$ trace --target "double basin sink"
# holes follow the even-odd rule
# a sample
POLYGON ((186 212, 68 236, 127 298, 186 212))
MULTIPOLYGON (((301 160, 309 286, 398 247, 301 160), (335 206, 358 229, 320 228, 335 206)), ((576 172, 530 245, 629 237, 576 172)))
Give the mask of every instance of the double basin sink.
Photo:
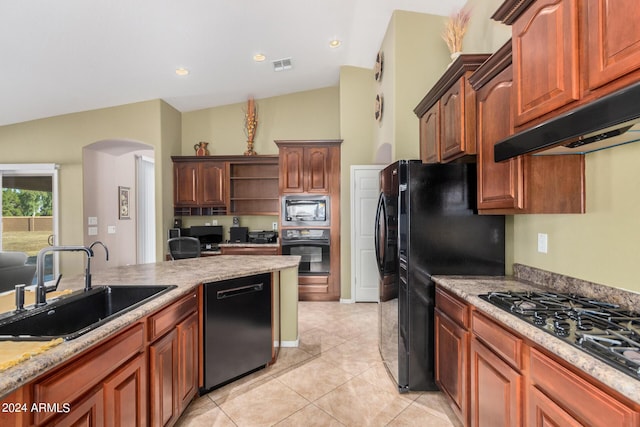
POLYGON ((48 340, 56 338, 71 340, 96 328, 124 314, 175 288, 175 286, 130 285, 97 286, 87 292, 79 291, 69 295, 50 302, 45 306, 26 310, 0 320, 0 340, 48 340))

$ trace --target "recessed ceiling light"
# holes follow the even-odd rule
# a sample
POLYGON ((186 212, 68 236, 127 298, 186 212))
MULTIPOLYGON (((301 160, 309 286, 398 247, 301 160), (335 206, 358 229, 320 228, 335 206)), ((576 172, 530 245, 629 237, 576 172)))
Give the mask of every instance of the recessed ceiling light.
POLYGON ((256 62, 261 62, 265 60, 266 58, 266 56, 264 54, 260 53, 253 55, 253 60, 256 62))
POLYGON ((185 76, 189 74, 190 72, 188 69, 180 67, 175 70, 175 73, 179 76, 185 76))
POLYGON ((334 39, 329 42, 329 46, 332 48, 336 48, 340 46, 342 42, 338 39, 334 39))

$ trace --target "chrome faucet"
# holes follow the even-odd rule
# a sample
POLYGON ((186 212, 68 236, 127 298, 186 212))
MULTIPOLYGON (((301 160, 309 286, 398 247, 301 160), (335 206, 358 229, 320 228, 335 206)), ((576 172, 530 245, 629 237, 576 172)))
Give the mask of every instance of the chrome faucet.
MULTIPOLYGON (((87 261, 87 265, 85 279, 85 292, 91 290, 92 283, 91 282, 91 276, 90 265, 91 257, 88 257, 87 261)), ((109 261, 109 251, 106 245, 100 241, 95 241, 89 246, 89 250, 93 251, 93 247, 96 245, 100 245, 104 248, 106 256, 106 261, 109 261)))
MULTIPOLYGON (((42 249, 38 252, 36 260, 37 268, 37 276, 36 299, 35 306, 38 307, 46 305, 46 289, 44 283, 44 267, 45 255, 50 252, 85 252, 89 261, 93 255, 93 251, 89 248, 82 246, 50 246, 42 249)), ((85 277, 85 288, 86 290, 88 285, 90 289, 90 282, 89 267, 88 268, 85 277)), ((88 260, 87 266, 89 266, 89 262, 88 260)))

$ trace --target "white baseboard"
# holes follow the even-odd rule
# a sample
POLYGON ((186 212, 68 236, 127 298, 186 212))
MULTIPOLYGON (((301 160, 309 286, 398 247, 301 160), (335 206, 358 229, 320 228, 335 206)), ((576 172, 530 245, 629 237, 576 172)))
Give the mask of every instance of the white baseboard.
MULTIPOLYGON (((288 347, 290 348, 294 348, 299 347, 299 338, 294 341, 283 341, 280 343, 282 348, 288 347)), ((278 347, 279 344, 278 341, 274 341, 274 347, 278 347)))
POLYGON ((353 299, 340 299, 339 303, 340 302, 342 304, 350 304, 355 303, 355 300, 353 299))

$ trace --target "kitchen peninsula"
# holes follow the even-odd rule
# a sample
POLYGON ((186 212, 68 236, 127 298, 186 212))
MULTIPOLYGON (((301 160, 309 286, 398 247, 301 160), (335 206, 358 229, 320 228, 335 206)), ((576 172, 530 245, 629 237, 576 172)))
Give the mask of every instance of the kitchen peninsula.
MULTIPOLYGON (((201 339, 198 333, 202 317, 201 284, 273 272, 273 338, 284 345, 295 346, 298 338, 297 323, 297 270, 299 256, 245 256, 221 255, 209 257, 119 267, 93 273, 93 285, 176 285, 174 289, 73 340, 65 341, 2 372, 0 376, 0 395, 3 403, 32 405, 30 403, 67 404, 71 416, 75 410, 80 417, 117 417, 125 415, 127 408, 120 410, 113 396, 121 393, 119 398, 134 406, 140 424, 166 424, 166 420, 175 420, 189 403, 201 381, 201 360, 192 356, 200 354, 201 339), (187 376, 193 378, 191 389, 185 391, 181 387, 187 376), (192 359, 186 370, 182 369, 183 357, 192 359), (85 382, 84 377, 96 375, 94 383, 85 382), (119 383, 127 386, 118 392, 119 383), (166 381, 175 382, 167 388, 166 381), (111 359, 104 356, 111 352, 111 359)), ((27 411, 0 414, 0 425, 6 421, 18 425, 38 425, 58 420, 64 415, 49 413, 27 411)), ((79 290, 85 285, 83 275, 62 280, 58 290, 79 290)))

